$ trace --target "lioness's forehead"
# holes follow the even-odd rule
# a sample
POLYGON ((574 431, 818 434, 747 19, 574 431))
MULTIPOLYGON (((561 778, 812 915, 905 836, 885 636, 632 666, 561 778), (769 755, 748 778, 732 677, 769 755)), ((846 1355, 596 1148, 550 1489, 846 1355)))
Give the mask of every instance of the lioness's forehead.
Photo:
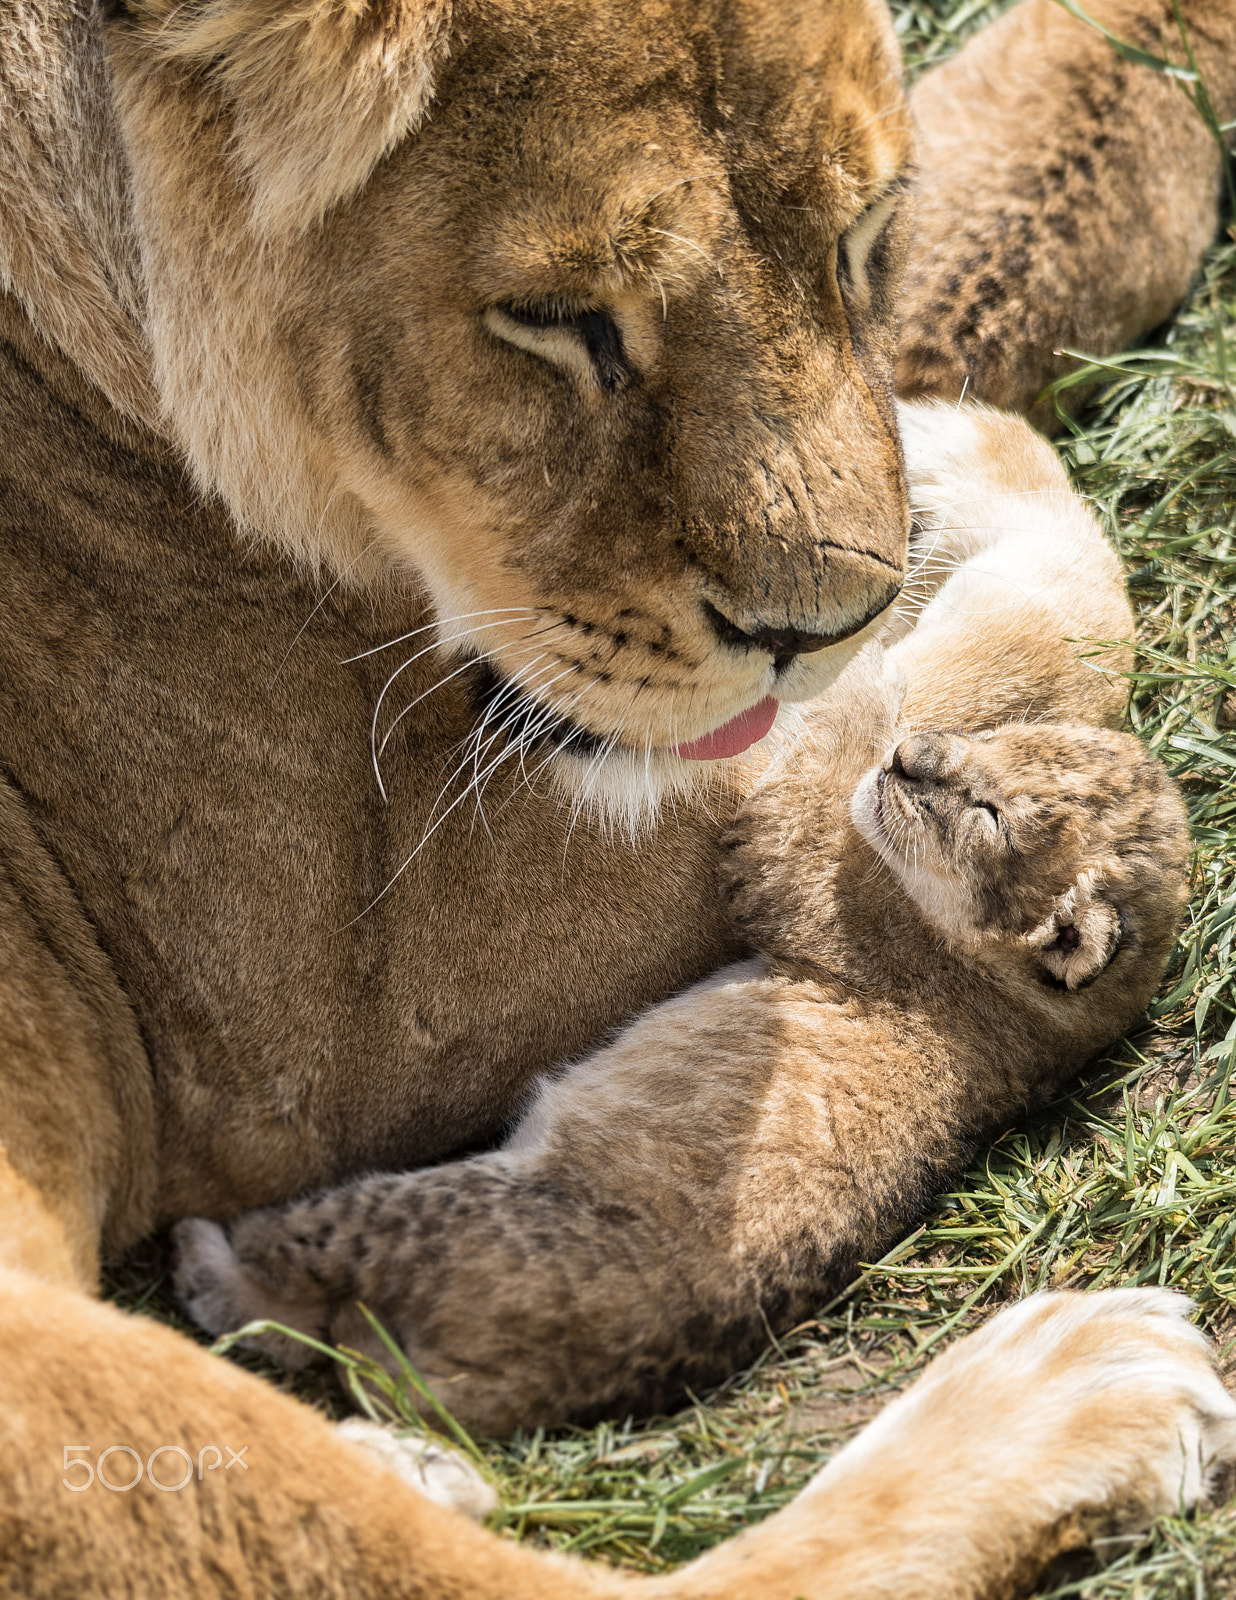
POLYGON ((911 142, 895 38, 882 0, 613 0, 499 0, 481 10, 439 79, 443 104, 470 101, 473 120, 499 130, 511 160, 545 173, 547 155, 559 166, 588 150, 614 158, 622 141, 631 149, 660 136, 663 158, 698 156, 726 171, 740 192, 737 199, 757 204, 769 197, 835 212, 838 226, 892 181, 908 159, 911 142), (575 153, 552 131, 570 125, 585 133, 575 153))

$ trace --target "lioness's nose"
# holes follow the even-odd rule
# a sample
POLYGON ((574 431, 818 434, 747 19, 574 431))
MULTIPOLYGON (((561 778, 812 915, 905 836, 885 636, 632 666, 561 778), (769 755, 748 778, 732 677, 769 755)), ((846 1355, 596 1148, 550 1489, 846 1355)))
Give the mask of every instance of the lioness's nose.
POLYGON ((910 781, 941 781, 955 769, 963 746, 962 741, 951 735, 935 732, 928 732, 909 736, 898 743, 890 758, 889 771, 910 781))
POLYGON ((859 620, 835 632, 812 632, 785 625, 771 625, 764 627, 744 628, 732 621, 710 602, 704 601, 704 609, 710 625, 720 641, 734 648, 764 651, 772 655, 778 666, 787 664, 798 655, 812 653, 843 642, 859 632, 884 611, 899 591, 899 584, 890 584, 888 594, 881 596, 859 620))

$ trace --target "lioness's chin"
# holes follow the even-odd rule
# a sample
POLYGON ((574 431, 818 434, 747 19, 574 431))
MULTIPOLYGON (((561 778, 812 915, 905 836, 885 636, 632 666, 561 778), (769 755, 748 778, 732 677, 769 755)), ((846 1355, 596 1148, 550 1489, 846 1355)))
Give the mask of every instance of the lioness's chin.
POLYGON ((741 799, 780 748, 802 736, 803 714, 793 705, 781 705, 773 727, 765 737, 738 755, 716 760, 686 759, 665 748, 636 749, 618 744, 590 757, 569 744, 555 750, 544 767, 559 795, 572 807, 572 813, 605 830, 635 842, 655 831, 667 813, 672 817, 679 806, 716 810, 741 799))
MULTIPOLYGON (((831 649, 796 658, 784 667, 721 658, 713 675, 692 686, 679 682, 668 689, 649 678, 631 684, 611 672, 586 674, 582 691, 573 672, 552 665, 547 683, 521 663, 527 644, 481 650, 469 630, 455 627, 446 647, 474 660, 474 694, 479 716, 472 737, 477 766, 490 770, 513 758, 531 781, 547 780, 578 817, 633 840, 655 829, 663 815, 679 806, 724 806, 726 795, 740 796, 780 742, 802 727, 796 704, 820 699, 877 626, 873 625, 831 649), (697 709, 693 719, 678 715, 685 687, 697 709)), ((541 635, 547 627, 530 611, 541 635)), ((518 618, 501 623, 514 628, 518 618)))
POLYGON ((740 756, 713 762, 689 761, 661 748, 638 750, 619 745, 589 757, 568 747, 555 750, 545 768, 556 791, 576 814, 609 833, 620 835, 634 842, 656 830, 666 810, 703 804, 732 785, 737 796, 741 786, 741 771, 749 757, 740 756))

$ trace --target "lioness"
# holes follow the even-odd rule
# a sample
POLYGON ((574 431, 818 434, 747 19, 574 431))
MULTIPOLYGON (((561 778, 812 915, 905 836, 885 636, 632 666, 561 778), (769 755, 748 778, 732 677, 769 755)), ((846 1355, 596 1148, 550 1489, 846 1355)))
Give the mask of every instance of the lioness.
MULTIPOLYGON (((310 1414, 167 1331, 91 1301, 100 1259, 180 1214, 226 1217, 370 1167, 424 1162, 496 1138, 538 1074, 635 1012, 743 954, 717 900, 718 836, 747 780, 715 764, 758 736, 781 703, 819 695, 874 633, 903 576, 908 515, 890 379, 912 134, 889 20, 876 0, 573 4, 428 0, 41 0, 0 11, 0 606, 0 1170, 3 1427, 0 1558, 17 1593, 616 1594, 628 1581, 515 1550, 432 1508, 310 1414), (188 1494, 81 1492, 65 1452, 124 1446, 141 1458, 224 1443, 247 1452, 245 1470, 202 1472, 188 1494)), ((1042 1303, 947 1358, 938 1381, 779 1521, 672 1581, 679 1593, 860 1591, 926 1592, 941 1537, 968 1592, 1005 1584, 1118 1505, 1139 1517, 1176 1500, 1180 1438, 1212 1451, 1223 1406, 1199 1343, 1157 1298, 1042 1303), (941 1499, 939 1472, 890 1519, 875 1516, 915 1448, 982 1480, 977 1493, 941 1499), (1006 1402, 1016 1461, 954 1409, 963 1385, 1006 1402), (1108 1353, 1142 1364, 1133 1416, 1108 1353), (1057 1484, 1069 1456, 1068 1489, 1010 1496, 1024 1471, 1057 1484), (1001 1379, 1010 1344, 1029 1363, 1001 1379)), ((1072 137, 1068 49, 1041 49, 1033 28, 1009 52, 1059 112, 1028 159, 1049 168, 1072 137)), ((1078 686, 1015 651, 988 714, 1048 713, 1078 686)), ((1160 83, 1125 68, 1126 152, 1153 172, 1162 146, 1136 108, 1160 83)), ((1173 187, 1213 206, 1214 152, 1183 137, 1173 187)), ((1123 255, 1101 279, 1136 324, 1158 303, 1123 255)), ((975 691, 971 653, 922 673, 925 692, 975 691)), ((1050 309, 1048 262, 996 265, 1050 309)), ((1094 162, 1088 202, 1104 218, 1122 193, 1094 162)), ((993 215, 966 174, 953 214, 993 215)), ((1229 11, 1196 9, 1217 38, 1229 11)))

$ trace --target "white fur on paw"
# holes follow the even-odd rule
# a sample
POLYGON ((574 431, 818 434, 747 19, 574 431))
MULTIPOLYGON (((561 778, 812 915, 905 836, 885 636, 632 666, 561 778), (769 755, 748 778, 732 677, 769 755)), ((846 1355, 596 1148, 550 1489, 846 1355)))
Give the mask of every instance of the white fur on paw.
POLYGON ((1037 540, 1053 532, 1075 544, 1077 536, 1071 516, 1080 506, 1051 447, 1024 420, 977 403, 954 405, 934 400, 898 402, 897 414, 906 465, 910 502, 920 527, 912 548, 911 567, 953 568, 1003 540, 1026 532, 1037 540))
POLYGON ((1137 1532, 1156 1516, 1180 1512, 1195 1505, 1219 1464, 1236 1459, 1236 1404, 1218 1378, 1207 1339, 1186 1320, 1191 1305, 1182 1296, 1159 1288, 1034 1294, 999 1314, 947 1352, 854 1443, 855 1461, 880 1447, 923 1452, 938 1487, 969 1482, 1001 1487, 1010 1515, 1048 1525, 1073 1513, 1108 1509, 1112 1531, 1137 1532))
MULTIPOLYGON (((324 1302, 285 1300, 264 1287, 241 1265, 222 1227, 204 1218, 187 1218, 171 1229, 174 1246, 173 1289, 188 1315, 203 1330, 216 1336, 233 1332, 250 1322, 275 1321, 320 1340, 326 1336, 329 1312, 324 1302)), ((311 1346, 271 1331, 242 1340, 243 1347, 267 1353, 290 1370, 298 1370, 316 1358, 311 1346)))
POLYGON ((981 447, 974 421, 978 409, 972 405, 952 404, 937 400, 921 401, 898 401, 896 406, 898 426, 908 473, 912 481, 921 478, 929 482, 938 477, 964 475, 967 467, 973 469, 981 464, 981 447))
POLYGON ((498 1505, 496 1492, 472 1462, 458 1452, 423 1437, 397 1436, 375 1422, 362 1418, 351 1418, 338 1425, 339 1434, 374 1457, 411 1487, 430 1500, 481 1521, 498 1505))

